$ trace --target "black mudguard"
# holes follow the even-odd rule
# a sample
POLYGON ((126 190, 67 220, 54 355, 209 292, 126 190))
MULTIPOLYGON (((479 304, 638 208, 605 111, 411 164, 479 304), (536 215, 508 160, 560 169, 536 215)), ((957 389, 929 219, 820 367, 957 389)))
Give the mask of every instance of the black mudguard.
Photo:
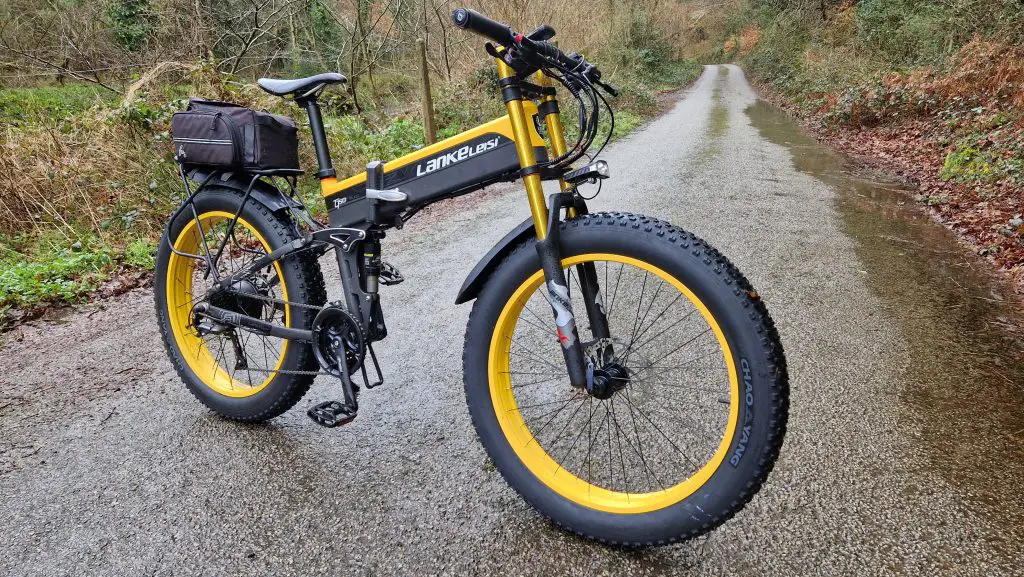
POLYGON ((455 304, 462 304, 476 298, 493 269, 509 254, 523 242, 536 237, 532 218, 528 218, 502 238, 476 265, 467 277, 458 293, 455 304))
MULTIPOLYGON (((254 184, 250 198, 264 206, 272 212, 294 208, 300 208, 299 204, 271 184, 259 178, 254 184)), ((229 172, 221 172, 210 179, 207 186, 217 185, 237 190, 243 193, 247 190, 252 175, 229 172)), ((210 170, 195 168, 188 173, 190 179, 199 182, 204 182, 210 174, 210 170)))

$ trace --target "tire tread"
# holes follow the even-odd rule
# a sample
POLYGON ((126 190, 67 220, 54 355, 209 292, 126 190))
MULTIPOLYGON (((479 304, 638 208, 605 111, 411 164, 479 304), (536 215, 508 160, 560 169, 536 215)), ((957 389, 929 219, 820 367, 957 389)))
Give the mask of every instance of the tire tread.
MULTIPOLYGON (((538 513, 563 529, 584 538, 610 545, 634 548, 669 545, 701 536, 713 530, 730 519, 750 501, 763 485, 778 459, 787 426, 789 403, 788 371, 781 341, 776 327, 764 303, 747 279, 731 261, 699 237, 676 226, 652 217, 624 212, 596 212, 560 223, 561 229, 597 227, 626 227, 645 231, 687 252, 718 276, 740 306, 747 310, 751 325, 757 327, 770 370, 775 374, 775 386, 771 388, 771 412, 765 449, 760 453, 754 475, 726 509, 717 513, 706 523, 687 532, 656 541, 608 540, 566 524, 537 509, 538 513)), ((520 251, 534 250, 533 243, 527 240, 505 257, 495 270, 515 258, 520 251)), ((467 327, 463 359, 464 374, 469 375, 466 370, 471 336, 467 327)), ((511 480, 500 467, 496 467, 503 477, 524 500, 531 501, 511 480)), ((470 411, 471 419, 481 441, 480 426, 475 415, 470 411)), ((478 298, 471 312, 469 327, 480 302, 478 298)), ((467 396, 472 385, 467 375, 464 382, 467 396)), ((484 284, 481 294, 488 289, 490 277, 484 284)))

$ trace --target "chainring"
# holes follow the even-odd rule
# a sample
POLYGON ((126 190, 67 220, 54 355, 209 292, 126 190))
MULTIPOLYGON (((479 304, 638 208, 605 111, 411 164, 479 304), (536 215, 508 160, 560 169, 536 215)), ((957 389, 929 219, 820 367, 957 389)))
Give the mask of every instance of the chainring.
POLYGON ((333 303, 320 310, 312 324, 314 354, 323 371, 335 376, 341 376, 342 372, 338 360, 339 352, 343 347, 349 375, 351 375, 361 367, 366 354, 366 343, 365 336, 357 321, 347 310, 333 303))

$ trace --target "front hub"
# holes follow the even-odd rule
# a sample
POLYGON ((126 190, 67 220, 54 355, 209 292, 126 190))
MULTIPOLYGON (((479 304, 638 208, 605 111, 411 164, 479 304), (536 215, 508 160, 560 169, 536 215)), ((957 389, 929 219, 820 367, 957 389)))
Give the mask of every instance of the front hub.
POLYGON ((625 388, 630 383, 630 376, 627 368, 619 363, 615 362, 611 362, 594 371, 592 382, 588 384, 588 392, 596 398, 603 400, 610 398, 616 392, 625 388))

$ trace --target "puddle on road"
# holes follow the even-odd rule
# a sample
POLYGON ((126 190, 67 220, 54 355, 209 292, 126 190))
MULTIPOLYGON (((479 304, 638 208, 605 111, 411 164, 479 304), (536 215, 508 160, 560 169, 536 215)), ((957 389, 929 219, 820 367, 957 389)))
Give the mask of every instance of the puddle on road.
MULTIPOLYGON (((1010 552, 1017 550, 1024 531, 1024 508, 1021 504, 1024 475, 1024 349, 1019 312, 1015 316, 1009 290, 993 277, 986 264, 964 250, 949 231, 931 221, 915 203, 908 188, 863 171, 803 133, 799 126, 779 109, 760 100, 745 111, 763 138, 789 148, 796 168, 832 186, 838 193, 836 204, 845 233, 857 242, 856 252, 869 285, 899 325, 909 351, 901 410, 921 427, 920 448, 930 469, 956 486, 972 509, 992 519, 1006 532, 998 537, 1010 552)), ((922 487, 921 496, 929 494, 929 488, 922 487)))
POLYGON ((726 83, 729 75, 729 69, 724 66, 719 66, 712 97, 714 102, 710 114, 708 133, 709 138, 716 141, 722 137, 728 127, 729 112, 729 108, 722 98, 722 93, 723 87, 726 83))
POLYGON ((683 178, 697 174, 703 169, 709 166, 711 162, 721 154, 722 148, 722 137, 725 133, 729 124, 729 108, 723 97, 723 88, 727 81, 729 73, 728 67, 718 66, 711 97, 712 105, 705 136, 700 147, 695 153, 692 163, 687 167, 683 178))

